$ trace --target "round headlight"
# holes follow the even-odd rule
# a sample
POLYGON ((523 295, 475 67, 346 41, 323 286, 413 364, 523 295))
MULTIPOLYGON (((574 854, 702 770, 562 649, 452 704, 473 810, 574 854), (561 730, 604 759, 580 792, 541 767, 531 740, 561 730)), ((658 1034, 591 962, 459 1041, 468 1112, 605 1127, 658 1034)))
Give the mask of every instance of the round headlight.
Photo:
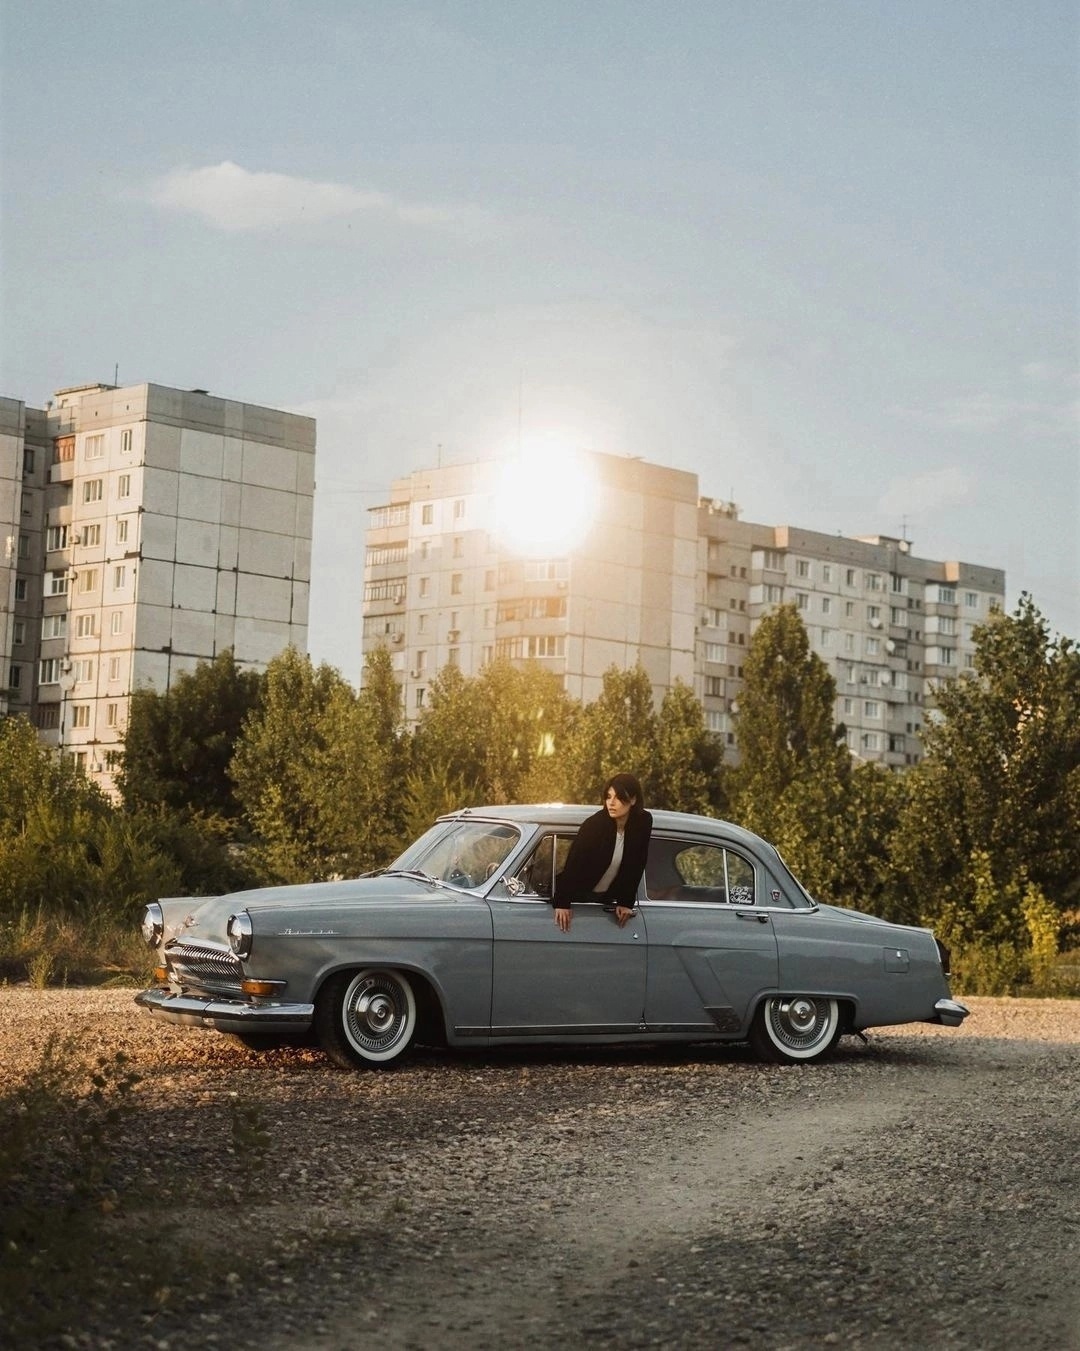
POLYGON ((162 940, 164 929, 164 918, 162 909, 159 903, 153 902, 146 906, 141 923, 141 931, 143 939, 151 949, 157 948, 162 940))
POLYGON ((230 917, 227 927, 227 934, 231 948, 236 955, 241 958, 247 957, 251 952, 253 936, 252 923, 249 914, 244 910, 230 917))

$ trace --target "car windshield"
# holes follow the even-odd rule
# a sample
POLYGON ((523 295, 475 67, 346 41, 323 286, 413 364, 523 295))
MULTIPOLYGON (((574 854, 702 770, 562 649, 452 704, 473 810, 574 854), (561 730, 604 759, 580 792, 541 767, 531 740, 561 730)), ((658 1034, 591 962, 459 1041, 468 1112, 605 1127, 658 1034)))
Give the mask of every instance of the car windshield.
POLYGON ((419 872, 434 880, 465 888, 480 887, 497 872, 519 839, 519 830, 506 824, 477 821, 438 822, 386 869, 388 873, 419 872))

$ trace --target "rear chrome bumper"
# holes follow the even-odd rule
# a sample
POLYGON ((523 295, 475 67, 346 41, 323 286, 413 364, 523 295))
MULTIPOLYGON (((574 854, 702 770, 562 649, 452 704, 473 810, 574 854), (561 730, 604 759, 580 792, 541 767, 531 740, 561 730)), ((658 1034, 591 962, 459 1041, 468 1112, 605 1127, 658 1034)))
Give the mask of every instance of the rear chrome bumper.
POLYGON ((141 992, 134 997, 137 1005, 167 1021, 181 1025, 207 1027, 226 1032, 302 1032, 311 1025, 314 1013, 314 1004, 255 1002, 238 999, 225 999, 173 993, 165 988, 155 987, 141 992))
POLYGON ((950 1027, 960 1026, 969 1013, 969 1009, 958 1001, 942 998, 935 1003, 935 1016, 931 1021, 950 1027))

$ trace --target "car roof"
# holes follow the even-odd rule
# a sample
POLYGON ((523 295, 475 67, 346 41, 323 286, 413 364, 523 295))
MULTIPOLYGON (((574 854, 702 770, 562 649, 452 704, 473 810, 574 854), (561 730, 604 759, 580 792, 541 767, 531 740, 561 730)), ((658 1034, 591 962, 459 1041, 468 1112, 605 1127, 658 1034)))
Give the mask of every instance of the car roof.
MULTIPOLYGON (((505 821, 516 824, 530 823, 567 827, 578 826, 589 816, 597 811, 599 807, 581 804, 541 803, 535 804, 490 805, 463 808, 440 817, 440 820, 480 818, 505 821)), ((742 841, 747 844, 762 844, 761 837, 731 822, 701 815, 663 810, 651 811, 654 831, 703 834, 712 835, 721 831, 726 838, 742 841)))

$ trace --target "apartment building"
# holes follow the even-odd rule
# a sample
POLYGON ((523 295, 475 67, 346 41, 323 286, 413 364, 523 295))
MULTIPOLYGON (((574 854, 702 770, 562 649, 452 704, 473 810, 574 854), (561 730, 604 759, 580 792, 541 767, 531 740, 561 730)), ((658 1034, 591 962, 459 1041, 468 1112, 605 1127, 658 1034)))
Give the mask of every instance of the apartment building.
MULTIPOLYGON (((567 691, 585 703, 597 696, 607 667, 643 664, 658 700, 678 679, 692 686, 703 704, 708 727, 736 754, 734 727, 747 647, 763 615, 780 604, 796 605, 814 648, 838 684, 836 712, 853 756, 898 767, 918 761, 922 724, 936 684, 972 667, 974 627, 1005 602, 1004 572, 975 564, 917 558, 908 540, 879 537, 850 538, 743 521, 736 504, 700 497, 696 475, 640 461, 593 454, 585 521, 567 547, 545 554, 524 550, 513 529, 504 529, 500 463, 484 461, 419 471, 395 482, 388 502, 370 512, 364 580, 363 648, 386 644, 405 693, 407 717, 419 717, 431 678, 448 662, 471 676, 497 653, 516 661, 539 660, 562 677, 567 691)), ((544 507, 537 494, 524 494, 515 506, 522 526, 544 507)))
POLYGON ((120 388, 97 384, 60 390, 45 410, 27 408, 13 400, 0 401, 0 512, 7 511, 7 477, 13 452, 19 468, 12 506, 15 564, 6 606, 9 711, 27 714, 48 744, 63 747, 109 791, 113 756, 122 742, 130 694, 141 686, 165 691, 177 675, 231 647, 240 663, 258 668, 289 644, 305 649, 307 640, 315 444, 314 420, 210 395, 149 384, 120 388))
POLYGON ((518 661, 539 659, 562 677, 569 693, 586 703, 598 695, 607 668, 642 663, 659 695, 677 681, 693 682, 698 543, 696 478, 690 473, 613 456, 580 456, 580 480, 562 479, 556 492, 545 496, 522 489, 519 499, 507 501, 506 464, 491 460, 418 471, 393 483, 389 502, 369 512, 363 598, 363 649, 386 644, 403 687, 408 717, 420 715, 432 677, 448 662, 471 676, 497 654, 518 661), (555 540, 566 515, 582 516, 572 539, 545 550, 545 539, 555 540))

